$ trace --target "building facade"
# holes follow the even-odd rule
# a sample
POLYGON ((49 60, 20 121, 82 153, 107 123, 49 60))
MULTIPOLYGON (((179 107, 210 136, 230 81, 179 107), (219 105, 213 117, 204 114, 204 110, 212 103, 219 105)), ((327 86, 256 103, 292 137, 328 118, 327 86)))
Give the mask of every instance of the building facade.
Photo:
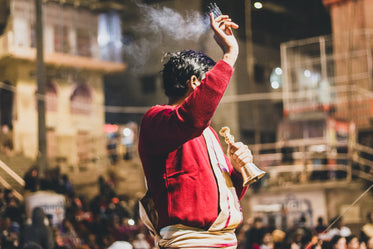
POLYGON ((288 227, 299 221, 302 216, 306 219, 309 226, 314 226, 318 217, 322 217, 327 225, 331 218, 340 216, 354 234, 358 233, 373 202, 371 192, 364 192, 373 182, 372 171, 372 78, 371 27, 373 23, 369 13, 373 6, 372 1, 324 0, 323 2, 330 13, 332 26, 332 34, 285 42, 281 44, 282 87, 284 118, 279 126, 276 143, 257 146, 255 160, 269 175, 260 183, 262 188, 250 200, 251 214, 274 218, 279 226, 288 227), (361 198, 359 203, 353 202, 361 198))
POLYGON ((38 157, 38 130, 37 99, 42 99, 46 105, 47 148, 49 163, 55 163, 62 162, 68 165, 76 165, 94 160, 106 155, 106 140, 103 128, 105 123, 105 114, 103 84, 104 75, 124 71, 126 66, 122 61, 109 56, 104 52, 103 45, 107 47, 112 37, 105 37, 106 44, 98 43, 105 34, 105 29, 98 30, 99 23, 105 21, 105 15, 83 4, 79 5, 52 1, 47 1, 43 4, 44 58, 46 73, 46 92, 44 96, 37 95, 36 72, 36 44, 35 21, 35 6, 34 1, 22 0, 8 0, 9 12, 3 33, 0 37, 0 77, 1 87, 0 96, 2 100, 1 105, 1 124, 10 127, 13 140, 14 151, 34 159, 38 157))

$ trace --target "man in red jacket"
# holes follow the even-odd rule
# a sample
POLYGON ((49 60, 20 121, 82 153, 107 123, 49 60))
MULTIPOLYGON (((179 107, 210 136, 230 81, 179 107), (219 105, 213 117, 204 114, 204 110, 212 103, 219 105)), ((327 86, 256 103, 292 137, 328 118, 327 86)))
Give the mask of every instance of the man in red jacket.
POLYGON ((169 104, 152 107, 144 116, 140 125, 139 144, 139 152, 147 182, 148 190, 147 197, 142 200, 140 207, 140 214, 146 224, 153 232, 157 246, 161 248, 236 248, 237 242, 234 232, 235 228, 242 222, 242 214, 238 199, 242 198, 247 188, 243 186, 243 181, 240 169, 243 165, 252 161, 252 155, 247 146, 239 142, 228 145, 228 157, 224 154, 216 133, 209 125, 212 117, 228 85, 233 72, 233 67, 238 55, 238 45, 231 28, 237 29, 238 25, 231 21, 228 16, 222 15, 216 18, 210 15, 211 28, 214 32, 214 38, 223 51, 223 58, 216 63, 210 58, 202 53, 190 50, 170 54, 170 60, 164 65, 163 76, 163 81, 165 92, 169 99, 169 104))

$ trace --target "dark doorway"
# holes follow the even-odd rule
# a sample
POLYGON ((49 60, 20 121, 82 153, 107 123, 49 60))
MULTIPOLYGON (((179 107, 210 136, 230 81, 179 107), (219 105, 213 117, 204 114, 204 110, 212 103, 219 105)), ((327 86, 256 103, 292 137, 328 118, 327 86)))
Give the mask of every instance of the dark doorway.
POLYGON ((6 81, 4 82, 3 83, 3 87, 0 88, 0 126, 7 125, 11 130, 12 128, 13 112, 13 108, 14 92, 12 91, 12 87, 10 83, 11 82, 6 81))

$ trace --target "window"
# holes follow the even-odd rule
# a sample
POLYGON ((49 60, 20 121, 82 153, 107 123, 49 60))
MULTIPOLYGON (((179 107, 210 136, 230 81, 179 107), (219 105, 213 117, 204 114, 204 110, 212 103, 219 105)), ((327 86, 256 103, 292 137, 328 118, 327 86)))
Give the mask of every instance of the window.
POLYGON ((92 56, 91 55, 91 45, 89 31, 86 29, 78 28, 77 31, 77 51, 78 55, 88 57, 92 56))
POLYGON ((68 29, 66 26, 56 25, 54 27, 54 46, 55 52, 65 53, 69 53, 69 46, 68 33, 68 29))
POLYGON ((80 114, 87 115, 91 114, 92 107, 91 105, 92 101, 91 94, 90 90, 88 86, 84 84, 79 84, 75 89, 72 94, 70 98, 70 109, 71 113, 76 114, 80 114))
POLYGON ((120 14, 116 11, 111 11, 109 12, 100 14, 98 20, 98 43, 101 49, 101 55, 104 60, 121 62, 123 61, 122 54, 122 32, 120 14))

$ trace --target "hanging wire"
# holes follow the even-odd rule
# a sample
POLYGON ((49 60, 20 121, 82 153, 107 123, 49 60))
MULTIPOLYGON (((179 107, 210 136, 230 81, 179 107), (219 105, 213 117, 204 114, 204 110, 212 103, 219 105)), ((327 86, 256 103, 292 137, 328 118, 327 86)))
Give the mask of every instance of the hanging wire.
POLYGON ((349 207, 341 214, 330 224, 328 226, 322 233, 325 233, 329 231, 331 227, 347 213, 351 208, 357 204, 357 202, 373 188, 373 184, 365 190, 349 207))

